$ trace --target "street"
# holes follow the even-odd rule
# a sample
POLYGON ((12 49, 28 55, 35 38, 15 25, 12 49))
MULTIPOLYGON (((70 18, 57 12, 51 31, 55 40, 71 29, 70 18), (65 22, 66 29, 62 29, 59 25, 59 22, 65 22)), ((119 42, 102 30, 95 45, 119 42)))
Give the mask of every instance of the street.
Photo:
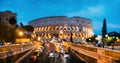
MULTIPOLYGON (((62 53, 62 52, 56 50, 56 47, 54 43, 46 43, 44 46, 44 50, 38 55, 36 59, 37 59, 37 62, 35 63, 85 63, 85 62, 79 59, 72 53, 66 52, 62 53)), ((21 63, 33 63, 31 59, 29 58, 32 56, 33 56, 35 51, 33 51, 31 55, 28 57, 27 56, 24 60, 23 59, 21 63)))

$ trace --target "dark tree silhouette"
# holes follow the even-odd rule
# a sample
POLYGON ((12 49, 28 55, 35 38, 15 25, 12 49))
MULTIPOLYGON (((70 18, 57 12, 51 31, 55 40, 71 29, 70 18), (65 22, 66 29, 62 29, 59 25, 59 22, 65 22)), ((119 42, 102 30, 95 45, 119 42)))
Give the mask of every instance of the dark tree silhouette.
POLYGON ((12 26, 11 35, 12 33, 11 38, 10 40, 13 42, 15 42, 15 29, 14 25, 16 25, 17 21, 15 17, 11 17, 9 20, 9 24, 13 25, 12 26))
POLYGON ((107 37, 105 37, 107 33, 106 21, 105 17, 104 20, 102 30, 102 37, 103 47, 104 49, 104 45, 106 40, 104 39, 107 37))
POLYGON ((9 22, 11 25, 15 25, 17 23, 17 19, 16 21, 15 17, 11 17, 9 20, 9 22))
POLYGON ((20 25, 23 29, 24 26, 22 22, 20 22, 20 25))
POLYGON ((33 32, 34 30, 34 28, 32 26, 28 25, 27 25, 23 27, 27 32, 33 32))
POLYGON ((2 19, 0 16, 0 21, 1 23, 2 19))
POLYGON ((108 35, 110 36, 119 37, 120 39, 120 33, 119 33, 115 31, 111 32, 109 32, 108 35))
POLYGON ((15 28, 18 28, 19 26, 20 25, 15 25, 15 28))

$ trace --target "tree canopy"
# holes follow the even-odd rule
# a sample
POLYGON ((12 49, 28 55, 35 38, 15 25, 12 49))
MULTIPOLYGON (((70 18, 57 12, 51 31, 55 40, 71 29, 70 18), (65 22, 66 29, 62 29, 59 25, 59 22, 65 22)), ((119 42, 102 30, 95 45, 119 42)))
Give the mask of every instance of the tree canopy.
POLYGON ((22 22, 20 22, 20 25, 23 29, 24 26, 22 22))
POLYGON ((110 45, 116 42, 117 39, 114 37, 109 37, 107 38, 106 39, 107 45, 110 45))
POLYGON ((106 33, 107 35, 106 23, 106 19, 104 17, 104 20, 102 30, 102 38, 105 38, 106 33))
POLYGON ((28 25, 27 25, 23 27, 27 32, 33 32, 34 30, 34 28, 32 26, 28 25))
POLYGON ((96 38, 97 36, 96 35, 88 38, 86 38, 86 42, 92 42, 90 43, 97 42, 96 38))
POLYGON ((106 40, 107 29, 106 22, 106 18, 104 18, 102 30, 102 37, 103 47, 103 49, 106 41, 105 38, 106 40))
POLYGON ((15 25, 17 23, 17 19, 16 21, 15 17, 11 17, 9 20, 9 22, 11 25, 15 25))

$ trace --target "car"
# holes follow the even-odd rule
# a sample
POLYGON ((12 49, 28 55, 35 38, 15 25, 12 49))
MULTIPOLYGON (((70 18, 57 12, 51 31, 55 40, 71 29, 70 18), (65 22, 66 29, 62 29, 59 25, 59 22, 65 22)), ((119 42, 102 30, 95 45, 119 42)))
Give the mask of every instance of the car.
POLYGON ((40 46, 40 49, 41 47, 43 51, 44 50, 44 46, 40 46))
POLYGON ((41 53, 43 50, 42 48, 38 48, 38 49, 41 53))
POLYGON ((49 58, 52 57, 54 57, 56 55, 52 52, 49 53, 49 58))
POLYGON ((6 42, 5 44, 6 46, 13 45, 13 43, 11 42, 6 42))
POLYGON ((0 46, 4 46, 5 45, 4 42, 0 42, 0 46))
POLYGON ((49 59, 49 63, 55 63, 55 57, 50 57, 49 59))
POLYGON ((42 53, 38 51, 40 50, 36 50, 34 53, 34 55, 38 56, 42 53))
POLYGON ((64 54, 66 52, 64 48, 61 48, 60 52, 64 54))
POLYGON ((67 53, 64 53, 64 57, 69 58, 69 53, 65 52, 67 53))
POLYGON ((29 43, 28 42, 24 42, 24 45, 28 45, 29 43))

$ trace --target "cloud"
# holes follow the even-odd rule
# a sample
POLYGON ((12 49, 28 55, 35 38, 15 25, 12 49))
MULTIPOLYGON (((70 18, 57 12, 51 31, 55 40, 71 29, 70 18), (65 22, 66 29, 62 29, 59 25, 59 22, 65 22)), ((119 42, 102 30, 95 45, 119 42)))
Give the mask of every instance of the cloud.
POLYGON ((89 17, 98 16, 102 16, 104 14, 103 10, 104 12, 104 7, 101 5, 97 5, 99 6, 91 7, 87 7, 89 8, 79 10, 79 11, 69 13, 65 14, 70 17, 74 16, 78 16, 89 17))
POLYGON ((107 28, 115 28, 113 29, 117 28, 115 29, 120 29, 120 25, 113 24, 109 24, 108 23, 107 28))

